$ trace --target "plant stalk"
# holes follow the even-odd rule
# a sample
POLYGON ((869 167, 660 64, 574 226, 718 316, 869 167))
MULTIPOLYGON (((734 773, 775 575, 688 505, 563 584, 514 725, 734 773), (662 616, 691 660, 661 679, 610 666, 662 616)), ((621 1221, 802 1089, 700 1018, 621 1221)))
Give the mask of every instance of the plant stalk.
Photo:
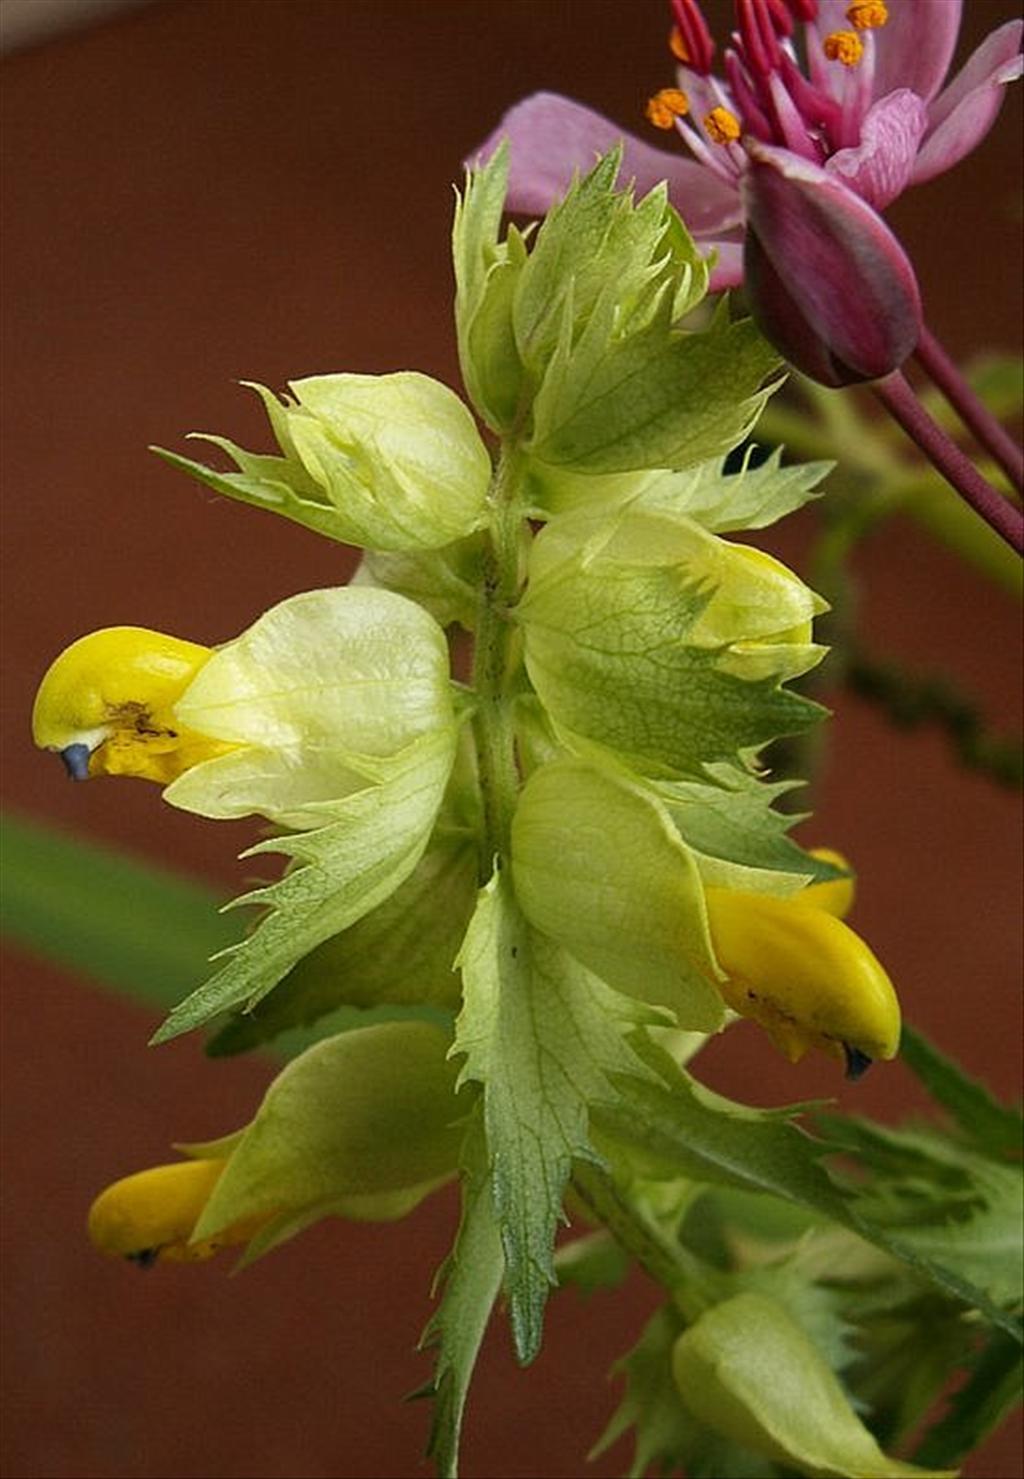
POLYGON ((485 855, 481 859, 482 880, 490 876, 495 858, 507 854, 511 821, 518 795, 519 778, 508 698, 515 634, 509 615, 520 591, 520 556, 521 518, 518 501, 519 461, 515 450, 504 445, 489 494, 490 522, 486 538, 472 677, 477 702, 474 725, 485 826, 485 855))
POLYGON ((671 1293, 677 1305, 688 1320, 696 1319, 705 1307, 705 1301, 692 1295, 701 1283, 689 1266, 690 1256, 682 1246, 669 1244, 655 1226, 625 1198, 609 1175, 593 1164, 579 1161, 574 1164, 572 1186, 579 1198, 622 1247, 654 1281, 671 1293))
POLYGON ((1024 491, 1024 452, 1011 435, 992 414, 966 381, 956 364, 931 332, 924 327, 914 357, 955 410, 981 446, 989 452, 1018 492, 1024 491))
POLYGON ((950 484, 980 516, 991 527, 1019 553, 1024 553, 1024 519, 1020 511, 983 478, 971 461, 926 412, 903 373, 896 371, 871 387, 884 406, 950 484))

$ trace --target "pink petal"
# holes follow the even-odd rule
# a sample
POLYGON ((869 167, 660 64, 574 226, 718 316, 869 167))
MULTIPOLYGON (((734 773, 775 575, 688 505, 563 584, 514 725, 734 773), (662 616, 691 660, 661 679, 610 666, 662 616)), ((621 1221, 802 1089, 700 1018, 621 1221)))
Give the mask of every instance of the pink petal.
POLYGON ((1021 39, 1024 22, 1011 21, 990 34, 974 53, 952 82, 935 100, 929 110, 929 129, 913 172, 913 183, 920 183, 945 171, 974 149, 991 127, 1002 104, 1004 86, 1022 74, 1021 39))
POLYGON ((909 181, 920 142, 927 124, 926 104, 909 89, 901 89, 876 102, 863 120, 860 146, 840 150, 826 161, 825 167, 828 172, 838 176, 875 209, 881 210, 905 189, 909 181))
POLYGON ((745 289, 752 313, 767 338, 798 368, 823 384, 840 385, 884 376, 900 365, 914 349, 921 329, 920 300, 913 269, 897 239, 874 210, 839 179, 789 151, 747 141, 750 165, 740 183, 748 218, 745 252, 745 289))
POLYGON ((743 241, 738 241, 702 241, 700 244, 702 255, 707 256, 712 249, 717 253, 716 262, 711 271, 708 291, 714 293, 738 286, 743 281, 743 241))
POLYGON ((641 196, 662 180, 668 181, 670 199, 695 236, 727 229, 742 217, 737 190, 692 160, 653 148, 603 116, 566 97, 550 93, 536 93, 513 106, 471 160, 489 157, 503 137, 511 140, 508 209, 527 214, 542 214, 566 191, 575 170, 590 171, 598 157, 621 141, 624 145, 622 179, 633 179, 641 196))
POLYGON ((880 98, 900 88, 909 88, 928 101, 938 92, 952 59, 961 22, 962 0, 900 0, 889 5, 889 18, 885 26, 874 32, 876 55, 873 95, 880 98))

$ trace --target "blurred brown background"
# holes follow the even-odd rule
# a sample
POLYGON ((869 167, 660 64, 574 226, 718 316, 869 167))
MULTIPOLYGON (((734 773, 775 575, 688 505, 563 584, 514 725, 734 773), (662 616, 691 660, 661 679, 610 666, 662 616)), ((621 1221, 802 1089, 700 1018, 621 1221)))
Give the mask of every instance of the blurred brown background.
MULTIPOLYGON (((162 806, 157 789, 137 783, 67 786, 55 762, 32 751, 27 724, 35 684, 53 655, 74 636, 98 626, 132 622, 215 643, 233 636, 278 598, 346 578, 348 555, 296 527, 212 497, 156 461, 145 449, 199 427, 261 446, 263 423, 237 379, 270 383, 320 371, 418 368, 456 384, 447 235, 459 161, 516 98, 539 87, 572 93, 639 132, 644 97, 671 80, 661 0, 164 0, 9 57, 5 68, 5 801, 37 818, 193 872, 231 891, 251 828, 212 825, 162 806)), ((266 1062, 207 1063, 193 1039, 151 1052, 146 1012, 14 952, 5 977, 6 1473, 11 1476, 382 1476, 420 1473, 428 1410, 399 1400, 429 1374, 413 1346, 430 1310, 429 1282, 453 1235, 454 1199, 439 1197, 398 1227, 320 1226, 235 1281, 222 1263, 142 1276, 90 1253, 81 1229, 94 1190, 126 1170, 165 1158, 171 1140, 205 1138, 245 1121, 272 1071, 266 1062)), ((858 923, 896 978, 908 1016, 1004 1095, 1018 1092, 1020 811, 1014 798, 956 767, 939 736, 897 734, 866 706, 837 695, 827 778, 809 840, 841 845, 861 869, 858 923)), ((613 1475, 628 1465, 625 1444, 588 1468, 583 1458, 614 1405, 608 1367, 635 1339, 655 1296, 639 1276, 623 1291, 585 1304, 572 1292, 552 1300, 545 1352, 529 1372, 516 1371, 502 1325, 492 1331, 469 1404, 466 1476, 613 1475)), ((891 211, 918 265, 931 325, 956 353, 1018 345, 1020 318, 1019 89, 978 154, 891 211)), ((1019 729, 1017 606, 908 524, 889 525, 858 557, 867 637, 894 657, 943 666, 980 699, 994 724, 1019 729)), ((843 1105, 897 1119, 922 1102, 899 1064, 851 1088, 821 1061, 790 1070, 757 1033, 743 1027, 707 1055, 717 1088, 762 1104, 835 1093, 843 1105)), ((1021 1473, 1014 1431, 992 1441, 966 1471, 978 1477, 1021 1473)), ((962 51, 1018 10, 1003 0, 968 0, 962 51)), ((775 547, 798 562, 810 527, 797 519, 775 547)), ((723 35, 726 6, 711 6, 723 35)))

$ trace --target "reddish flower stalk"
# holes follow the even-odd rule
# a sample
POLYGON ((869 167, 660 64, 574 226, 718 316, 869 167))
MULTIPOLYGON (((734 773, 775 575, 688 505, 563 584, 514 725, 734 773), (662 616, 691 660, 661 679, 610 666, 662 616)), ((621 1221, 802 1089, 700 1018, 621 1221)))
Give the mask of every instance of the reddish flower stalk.
POLYGON ((970 387, 951 358, 928 328, 923 326, 914 357, 946 398, 981 446, 989 452, 1018 492, 1024 491, 1024 452, 970 387))
POLYGON ((972 462, 927 413, 902 373, 897 371, 871 386, 883 405, 947 480, 990 527, 1019 553, 1024 554, 1024 515, 982 476, 972 462))

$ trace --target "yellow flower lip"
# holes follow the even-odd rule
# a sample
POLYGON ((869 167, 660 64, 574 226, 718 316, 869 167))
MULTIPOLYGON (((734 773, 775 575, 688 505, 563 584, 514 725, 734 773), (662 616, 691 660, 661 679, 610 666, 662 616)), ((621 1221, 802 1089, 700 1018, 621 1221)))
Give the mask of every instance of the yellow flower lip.
POLYGON ((159 1262, 203 1262, 224 1246, 245 1242, 267 1217, 240 1223, 219 1233, 216 1238, 192 1242, 192 1232, 228 1161, 221 1159, 194 1159, 147 1168, 117 1180, 100 1193, 94 1201, 88 1215, 88 1231, 91 1242, 101 1253, 126 1259, 141 1268, 149 1268, 159 1262))
MULTIPOLYGON (((705 889, 711 938, 726 979, 718 984, 726 1001, 735 1011, 758 1022, 790 1060, 796 1062, 812 1047, 844 1060, 848 1079, 860 1078, 875 1059, 891 1060, 898 1052, 901 1020, 898 999, 889 977, 866 943, 839 918, 852 901, 852 884, 848 879, 810 885, 791 899, 714 887, 705 889)), ((829 861, 844 863, 839 854, 825 854, 829 861)))
POLYGON ((126 774, 167 783, 195 764, 231 748, 187 731, 176 720, 173 708, 213 650, 175 637, 137 627, 116 627, 98 630, 75 641, 54 660, 40 684, 33 711, 33 736, 37 745, 58 753, 69 776, 77 782, 99 774, 126 774))

